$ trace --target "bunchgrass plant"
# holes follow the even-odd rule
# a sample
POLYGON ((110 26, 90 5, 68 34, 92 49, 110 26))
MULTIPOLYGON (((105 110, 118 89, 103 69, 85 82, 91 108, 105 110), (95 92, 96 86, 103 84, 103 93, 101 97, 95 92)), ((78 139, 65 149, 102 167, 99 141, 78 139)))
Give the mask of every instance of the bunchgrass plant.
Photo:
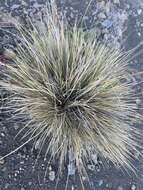
MULTIPOLYGON (((141 145, 141 132, 134 126, 141 121, 141 116, 137 111, 135 90, 132 81, 132 76, 129 68, 130 58, 130 52, 125 53, 119 50, 114 49, 98 42, 85 32, 78 28, 76 24, 71 28, 67 25, 64 19, 59 18, 56 8, 48 8, 46 19, 41 21, 43 27, 35 25, 31 22, 30 24, 32 28, 28 31, 22 26, 16 26, 20 34, 21 43, 17 44, 17 56, 13 59, 14 63, 5 65, 4 73, 5 77, 0 82, 1 87, 11 92, 11 97, 9 101, 9 109, 14 108, 17 116, 27 116, 27 123, 20 131, 27 129, 23 138, 28 137, 28 140, 22 146, 33 139, 40 142, 40 151, 41 153, 42 147, 46 145, 45 158, 49 153, 52 159, 57 159, 59 163, 59 171, 61 171, 69 156, 69 152, 72 152, 75 164, 80 174, 83 174, 86 170, 86 162, 92 159, 92 154, 98 154, 103 158, 111 160, 115 165, 119 164, 125 168, 133 169, 132 161, 139 152, 139 148, 141 145)), ((15 150, 6 156, 10 155, 21 147, 21 146, 15 150)))

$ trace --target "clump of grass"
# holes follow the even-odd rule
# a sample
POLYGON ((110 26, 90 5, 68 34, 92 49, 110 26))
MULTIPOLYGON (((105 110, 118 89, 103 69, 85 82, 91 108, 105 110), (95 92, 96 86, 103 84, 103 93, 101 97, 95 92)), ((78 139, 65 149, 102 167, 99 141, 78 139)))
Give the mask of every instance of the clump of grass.
POLYGON ((140 131, 133 126, 141 122, 141 117, 137 110, 135 99, 136 97, 131 79, 131 73, 129 69, 130 53, 124 53, 121 51, 110 48, 103 44, 101 44, 78 28, 76 24, 73 28, 69 28, 62 19, 59 19, 56 9, 53 7, 47 11, 46 21, 41 21, 42 25, 44 22, 44 27, 41 31, 40 26, 35 26, 31 22, 32 30, 27 31, 21 26, 17 26, 21 36, 22 43, 17 45, 17 56, 12 60, 16 63, 5 65, 5 73, 6 79, 1 80, 0 83, 3 88, 11 92, 10 105, 16 109, 16 113, 20 115, 28 115, 28 121, 21 131, 26 128, 27 131, 23 138, 28 136, 29 140, 25 144, 34 139, 39 139, 41 149, 46 143, 47 149, 45 153, 45 158, 50 152, 51 158, 58 159, 60 171, 66 161, 69 151, 72 150, 76 165, 80 173, 85 172, 85 164, 87 160, 92 160, 92 154, 98 153, 100 156, 110 160, 115 164, 119 164, 126 168, 133 169, 132 161, 135 157, 135 154, 139 152, 138 148, 140 147, 141 135, 140 131))

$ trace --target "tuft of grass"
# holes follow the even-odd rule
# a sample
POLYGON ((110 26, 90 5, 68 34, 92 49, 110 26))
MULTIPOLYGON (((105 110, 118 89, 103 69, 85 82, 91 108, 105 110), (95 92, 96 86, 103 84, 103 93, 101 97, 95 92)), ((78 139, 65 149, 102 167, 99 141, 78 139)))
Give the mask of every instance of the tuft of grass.
MULTIPOLYGON (((119 164, 125 168, 133 169, 132 161, 139 152, 142 135, 138 128, 134 128, 135 124, 140 123, 142 119, 140 115, 137 111, 136 102, 135 103, 136 96, 133 84, 131 80, 132 76, 129 68, 130 58, 130 52, 126 53, 116 50, 98 42, 85 32, 78 28, 76 24, 73 28, 69 28, 63 19, 59 18, 56 8, 52 7, 47 10, 47 15, 45 21, 41 20, 41 26, 36 26, 31 22, 32 29, 28 31, 22 26, 17 25, 22 43, 17 44, 17 56, 13 58, 14 64, 9 64, 5 65, 4 79, 0 81, 2 88, 11 92, 9 109, 14 108, 17 116, 24 115, 28 116, 26 125, 19 131, 27 130, 23 138, 28 137, 28 139, 23 145, 34 139, 40 142, 40 152, 46 143, 47 149, 44 155, 50 154, 52 159, 58 159, 60 171, 62 170, 63 166, 67 159, 70 150, 72 150, 73 156, 77 167, 80 173, 86 172, 85 164, 87 160, 92 160, 92 155, 96 153, 102 157, 111 160, 115 165, 119 164)), ((15 149, 12 153, 21 147, 15 149)))

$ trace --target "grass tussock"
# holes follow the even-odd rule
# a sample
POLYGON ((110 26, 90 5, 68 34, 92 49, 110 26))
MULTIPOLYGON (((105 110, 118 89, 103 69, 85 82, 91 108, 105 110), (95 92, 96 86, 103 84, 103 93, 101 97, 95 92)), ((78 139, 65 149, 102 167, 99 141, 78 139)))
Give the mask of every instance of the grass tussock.
POLYGON ((92 154, 98 153, 102 157, 109 159, 115 164, 119 164, 126 168, 132 168, 133 167, 131 162, 134 158, 140 146, 141 133, 133 126, 141 121, 141 116, 137 113, 137 109, 135 101, 135 94, 131 80, 131 75, 129 71, 129 54, 110 48, 103 44, 101 44, 81 30, 76 25, 72 28, 69 28, 62 19, 59 19, 56 9, 52 8, 47 11, 46 21, 41 21, 44 26, 41 31, 41 26, 36 26, 31 22, 32 30, 26 31, 24 27, 17 25, 21 38, 21 43, 17 45, 17 55, 13 60, 15 64, 9 64, 5 65, 5 79, 0 81, 0 85, 5 89, 11 92, 10 105, 15 108, 17 114, 28 115, 28 121, 21 131, 26 128, 27 130, 23 138, 28 136, 29 140, 26 143, 33 139, 39 139, 41 149, 46 143, 47 149, 45 153, 45 158, 50 152, 51 158, 58 159, 60 170, 66 161, 70 149, 72 151, 78 171, 83 172, 85 168, 85 164, 87 160, 92 160, 92 154))

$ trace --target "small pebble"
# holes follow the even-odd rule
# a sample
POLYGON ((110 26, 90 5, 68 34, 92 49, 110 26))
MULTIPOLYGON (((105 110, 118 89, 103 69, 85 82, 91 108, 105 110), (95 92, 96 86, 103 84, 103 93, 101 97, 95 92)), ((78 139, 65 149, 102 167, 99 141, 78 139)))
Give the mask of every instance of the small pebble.
POLYGON ((141 36, 141 33, 140 32, 136 33, 139 35, 137 36, 141 36))
POLYGON ((92 165, 88 164, 87 166, 89 170, 94 171, 95 169, 95 165, 92 165))
POLYGON ((5 137, 5 134, 3 133, 0 134, 2 135, 0 136, 5 137))
POLYGON ((136 186, 134 184, 131 186, 131 190, 136 190, 136 186))
POLYGON ((120 186, 119 185, 118 190, 123 190, 123 188, 124 187, 120 186))
POLYGON ((10 184, 8 183, 5 184, 5 189, 7 189, 8 188, 10 184))
POLYGON ((50 171, 49 174, 49 179, 50 181, 54 181, 55 179, 55 172, 54 171, 50 171))
POLYGON ((101 23, 102 25, 103 26, 107 28, 109 28, 113 25, 112 21, 111 21, 107 19, 101 23))
POLYGON ((49 169, 49 171, 52 171, 52 168, 50 164, 49 169))
POLYGON ((101 19, 105 19, 106 17, 106 15, 102 12, 98 14, 98 18, 101 19))
POLYGON ((23 0, 21 1, 21 5, 25 6, 29 5, 23 0))
POLYGON ((68 175, 70 176, 71 175, 75 175, 75 169, 76 171, 75 164, 74 163, 70 163, 68 166, 68 175))
POLYGON ((104 9, 105 7, 105 2, 103 1, 99 1, 101 2, 97 2, 97 9, 104 9))
POLYGON ((0 157, 0 161, 0 165, 3 165, 5 163, 4 159, 1 159, 3 157, 0 157))
POLYGON ((21 190, 25 190, 26 189, 22 187, 21 190))
POLYGON ((14 126, 15 131, 16 130, 20 127, 16 124, 14 126))
POLYGON ((19 8, 20 5, 16 4, 15 4, 11 6, 11 10, 13 10, 19 8))
POLYGON ((35 150, 40 149, 40 140, 37 140, 35 144, 35 150))
POLYGON ((99 182, 99 186, 101 186, 103 184, 103 180, 100 180, 99 182))
POLYGON ((32 182, 28 182, 28 185, 31 186, 32 184, 32 182))
POLYGON ((82 176, 82 180, 85 181, 86 181, 87 178, 84 176, 82 176))
POLYGON ((74 190, 74 187, 73 184, 71 190, 74 190))
POLYGON ((120 4, 120 0, 113 0, 113 3, 118 4, 120 4))
POLYGON ((139 15, 142 13, 142 9, 137 9, 138 16, 139 15))
POLYGON ((92 153, 91 158, 95 165, 99 164, 98 163, 97 156, 97 154, 93 154, 92 153))

